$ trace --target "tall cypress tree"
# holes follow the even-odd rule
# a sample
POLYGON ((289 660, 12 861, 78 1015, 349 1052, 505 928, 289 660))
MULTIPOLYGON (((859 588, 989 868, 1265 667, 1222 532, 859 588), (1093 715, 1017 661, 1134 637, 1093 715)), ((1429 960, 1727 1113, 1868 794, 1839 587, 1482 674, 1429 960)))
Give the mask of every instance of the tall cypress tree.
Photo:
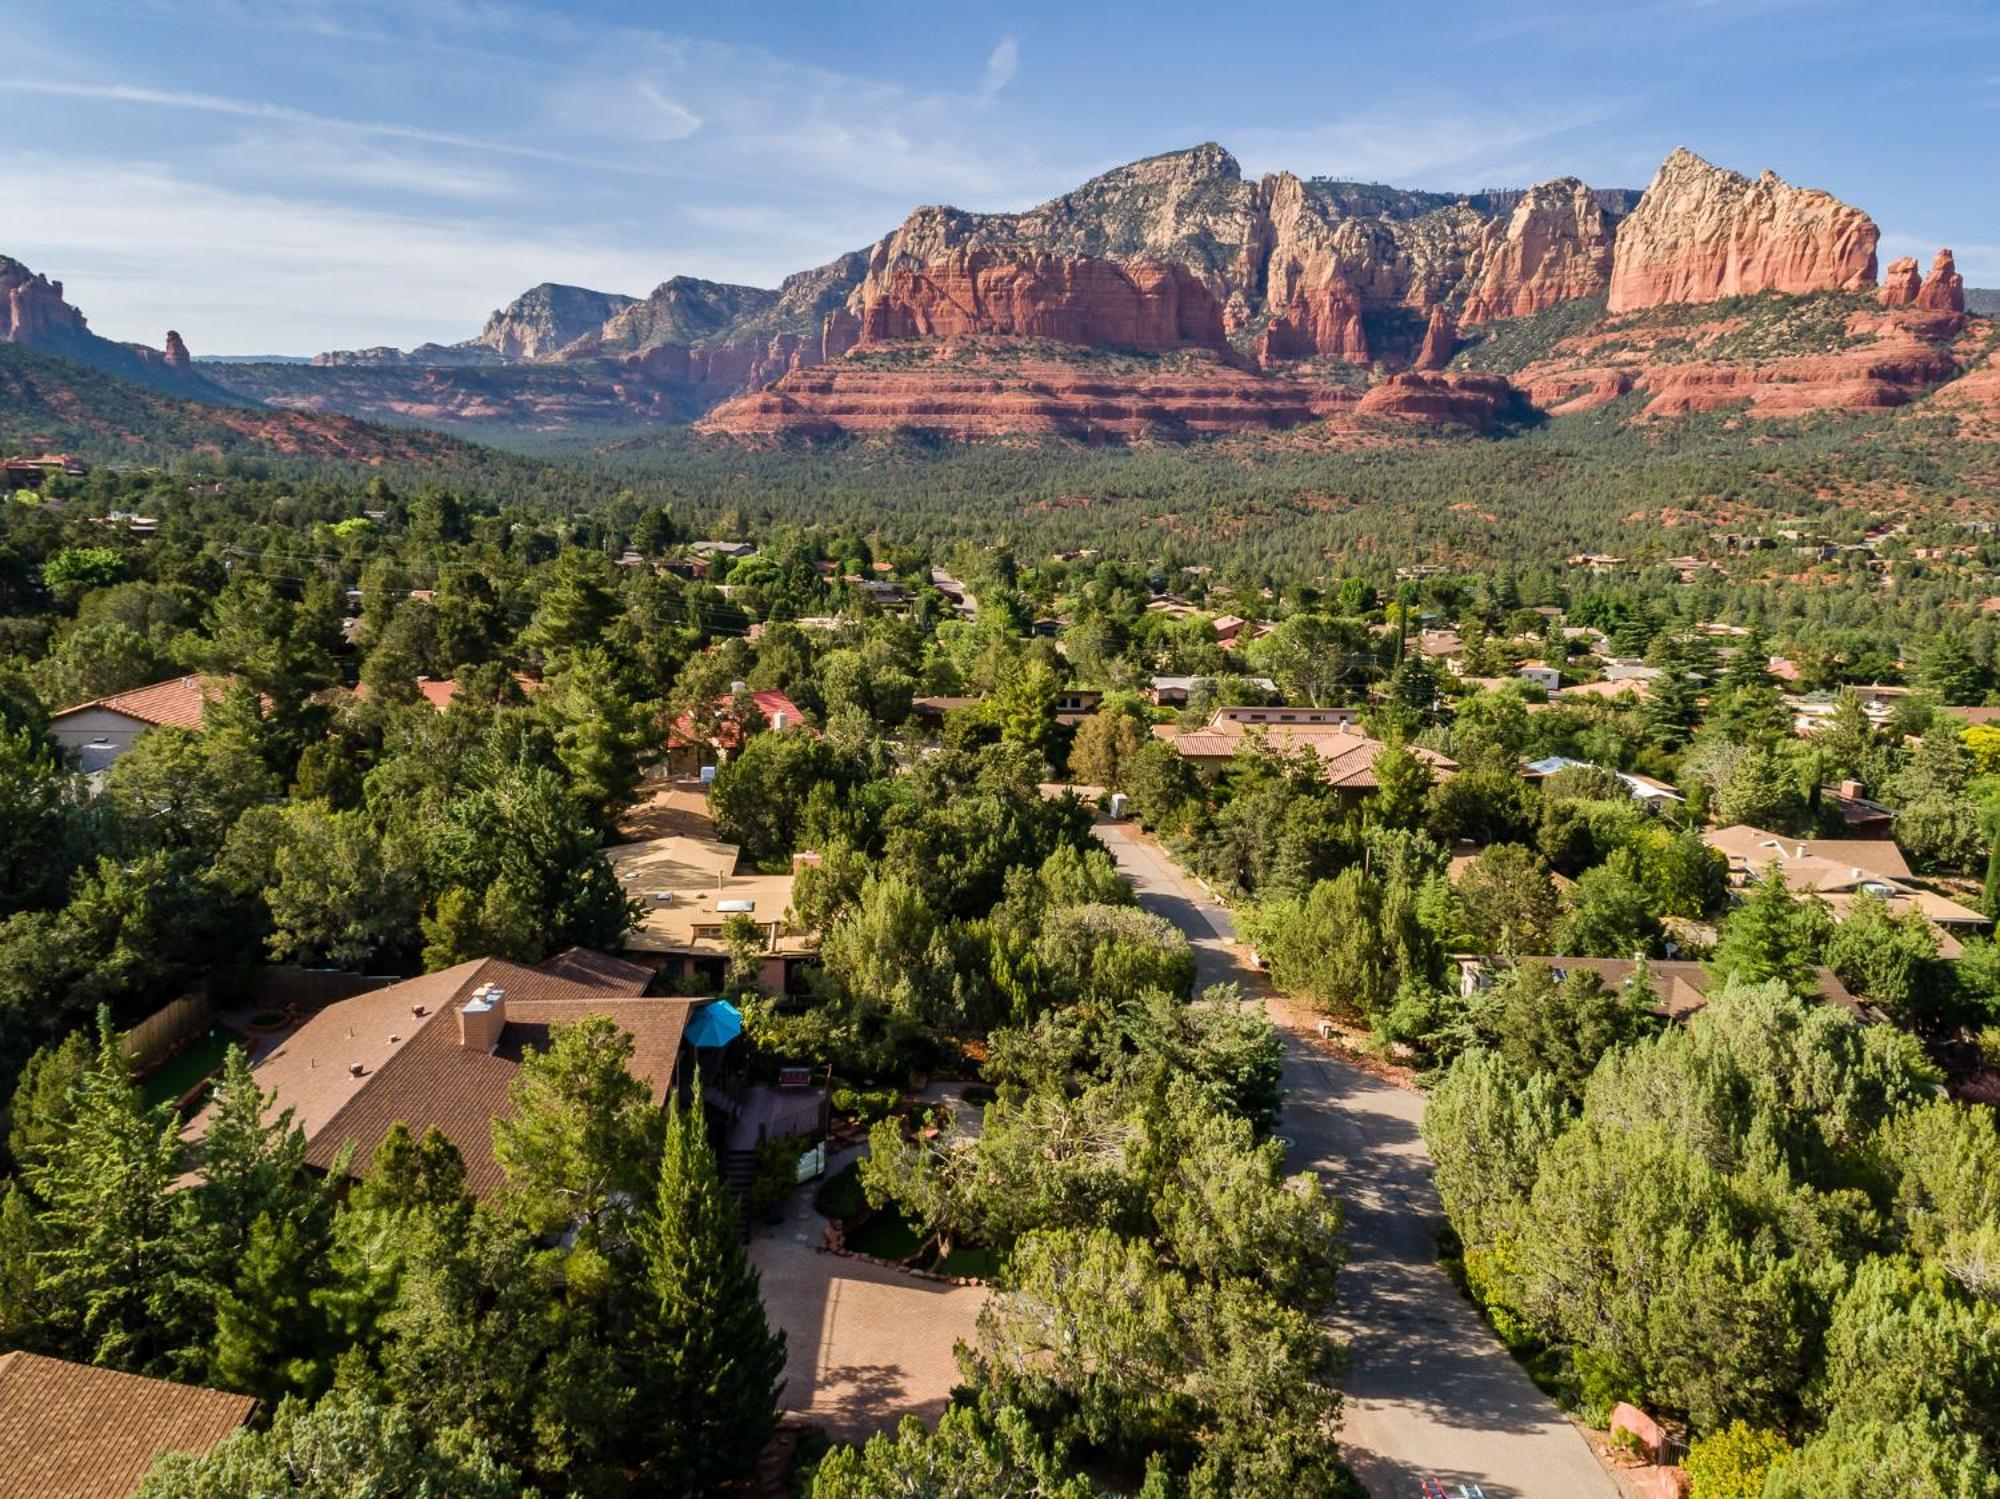
POLYGON ((642 1256, 641 1308, 634 1334, 651 1410, 659 1422, 656 1476, 674 1492, 703 1493, 750 1468, 773 1432, 785 1347, 783 1334, 769 1329, 759 1292, 759 1279, 739 1236, 735 1206, 723 1185, 706 1135, 698 1089, 692 1102, 669 1109, 655 1198, 637 1233, 642 1256))

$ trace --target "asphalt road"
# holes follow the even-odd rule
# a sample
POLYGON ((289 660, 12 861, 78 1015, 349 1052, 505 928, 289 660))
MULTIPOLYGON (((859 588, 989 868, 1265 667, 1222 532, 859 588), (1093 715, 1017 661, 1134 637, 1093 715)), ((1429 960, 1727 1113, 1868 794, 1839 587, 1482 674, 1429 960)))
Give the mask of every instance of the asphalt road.
MULTIPOLYGON (((1490 1499, 1618 1499, 1621 1490, 1593 1455, 1579 1429, 1529 1380, 1435 1262, 1436 1234, 1444 1222, 1419 1130, 1423 1098, 1345 1064, 1285 1026, 1276 1013, 1285 1042, 1283 1131, 1294 1169, 1314 1168, 1336 1188, 1345 1209, 1350 1248, 1333 1327, 1350 1345, 1353 1366, 1345 1384, 1342 1449, 1375 1499, 1418 1499, 1420 1479, 1432 1475, 1453 1486, 1476 1482, 1490 1499)), ((1237 942, 1231 917, 1153 845, 1124 824, 1104 822, 1096 830, 1145 905, 1185 932, 1196 947, 1198 986, 1235 981, 1251 996, 1269 992, 1237 942)))

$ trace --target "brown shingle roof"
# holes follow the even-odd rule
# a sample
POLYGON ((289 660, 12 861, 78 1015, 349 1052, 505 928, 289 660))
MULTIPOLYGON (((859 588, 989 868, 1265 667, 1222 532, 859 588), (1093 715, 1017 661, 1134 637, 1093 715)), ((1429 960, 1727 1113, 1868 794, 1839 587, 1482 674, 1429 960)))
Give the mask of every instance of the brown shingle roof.
POLYGON ((67 707, 53 716, 56 720, 94 707, 116 712, 152 725, 197 729, 201 728, 206 707, 222 698, 229 684, 221 679, 190 675, 67 707))
MULTIPOLYGON (((1649 960, 1647 965, 1656 1002, 1652 1012, 1669 1020, 1684 1021, 1705 1007, 1713 980, 1703 963, 1677 960, 1649 960)), ((1595 973, 1606 990, 1616 993, 1632 978, 1638 966, 1634 960, 1578 957, 1523 957, 1516 959, 1485 957, 1475 961, 1498 968, 1531 963, 1547 965, 1559 978, 1580 969, 1595 973)), ((1862 1007, 1830 968, 1822 966, 1815 969, 1818 996, 1825 1002, 1861 1016, 1862 1007)))
MULTIPOLYGON (((671 1086, 680 1037, 695 1000, 641 997, 652 971, 604 954, 574 948, 537 969, 496 959, 476 960, 328 1006, 255 1064, 259 1085, 275 1095, 272 1111, 292 1108, 307 1137, 306 1162, 324 1171, 335 1164, 344 1145, 354 1146, 353 1168, 364 1168, 392 1126, 400 1121, 419 1133, 434 1125, 457 1147, 465 1162, 468 1187, 481 1196, 501 1185, 503 1177, 491 1154, 491 1122, 511 1112, 507 1091, 527 1047, 547 1048, 550 1027, 595 1015, 607 1016, 634 1038, 633 1068, 662 1102, 671 1086), (472 991, 485 983, 504 989, 506 1024, 492 1053, 462 1045, 457 1011, 472 991)), ((206 1125, 205 1115, 190 1130, 198 1135, 206 1125)))
MULTIPOLYGON (((1218 713, 1207 726, 1179 733, 1170 725, 1155 725, 1153 734, 1171 745, 1186 759, 1225 759, 1254 738, 1260 738, 1282 753, 1308 749, 1320 758, 1323 776, 1334 786, 1358 790, 1375 789, 1374 760, 1388 745, 1369 736, 1351 723, 1244 722, 1218 713)), ((1438 752, 1412 745, 1411 752, 1428 765, 1434 777, 1444 780, 1457 771, 1456 763, 1438 752)))
POLYGON ((19 1352, 0 1355, 0 1499, 125 1499, 137 1489, 158 1453, 208 1451, 249 1419, 256 1402, 248 1397, 19 1352))

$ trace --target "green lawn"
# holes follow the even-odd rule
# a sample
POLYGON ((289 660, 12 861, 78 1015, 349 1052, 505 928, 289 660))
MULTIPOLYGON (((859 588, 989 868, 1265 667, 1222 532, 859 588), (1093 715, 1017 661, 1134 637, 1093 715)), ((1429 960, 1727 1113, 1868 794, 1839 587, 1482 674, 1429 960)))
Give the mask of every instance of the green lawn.
POLYGON ((890 1261, 901 1261, 915 1252, 921 1240, 914 1227, 898 1215, 885 1210, 872 1215, 867 1222, 846 1236, 846 1247, 859 1253, 890 1261))
POLYGON ((989 1282, 997 1275, 999 1264, 997 1255, 990 1249, 976 1246, 956 1247, 937 1267, 940 1273, 974 1278, 989 1282))
POLYGON ((203 1035, 195 1038, 140 1082, 141 1091, 148 1102, 156 1104, 173 1102, 221 1067, 228 1046, 237 1038, 228 1030, 218 1027, 203 1035))

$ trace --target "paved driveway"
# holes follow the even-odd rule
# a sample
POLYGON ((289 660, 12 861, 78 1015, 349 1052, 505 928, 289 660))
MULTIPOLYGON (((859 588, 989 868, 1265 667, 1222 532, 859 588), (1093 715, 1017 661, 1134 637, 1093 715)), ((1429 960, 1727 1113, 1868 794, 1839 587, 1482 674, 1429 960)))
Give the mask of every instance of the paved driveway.
MULTIPOLYGON (((817 1252, 827 1221, 812 1208, 809 1188, 793 1195, 784 1224, 760 1230, 749 1246, 750 1260, 758 1267, 768 1321, 787 1335, 787 1359, 780 1408, 824 1427, 837 1439, 858 1442, 877 1431, 891 1430, 907 1413, 934 1424, 959 1378, 954 1349, 958 1341, 972 1342, 986 1290, 919 1279, 872 1263, 817 1252)), ((828 1170, 838 1170, 858 1151, 831 1159, 828 1170)))
MULTIPOLYGON (((1287 1018, 1274 1007, 1285 1041, 1283 1131, 1294 1167, 1316 1169, 1336 1187, 1346 1212, 1350 1248, 1333 1327, 1351 1346, 1353 1367, 1346 1382, 1342 1449, 1375 1499, 1415 1499, 1422 1476, 1480 1484, 1489 1499, 1616 1499, 1621 1490, 1594 1457, 1579 1429, 1530 1381, 1436 1264, 1435 1241, 1444 1218, 1431 1182, 1431 1164, 1419 1134, 1423 1098, 1344 1064, 1281 1023, 1287 1018)), ((1149 841, 1125 824, 1101 822, 1096 830, 1146 906, 1171 920, 1195 944, 1199 985, 1235 981, 1251 996, 1268 996, 1268 988, 1236 942, 1232 920, 1149 841)))

